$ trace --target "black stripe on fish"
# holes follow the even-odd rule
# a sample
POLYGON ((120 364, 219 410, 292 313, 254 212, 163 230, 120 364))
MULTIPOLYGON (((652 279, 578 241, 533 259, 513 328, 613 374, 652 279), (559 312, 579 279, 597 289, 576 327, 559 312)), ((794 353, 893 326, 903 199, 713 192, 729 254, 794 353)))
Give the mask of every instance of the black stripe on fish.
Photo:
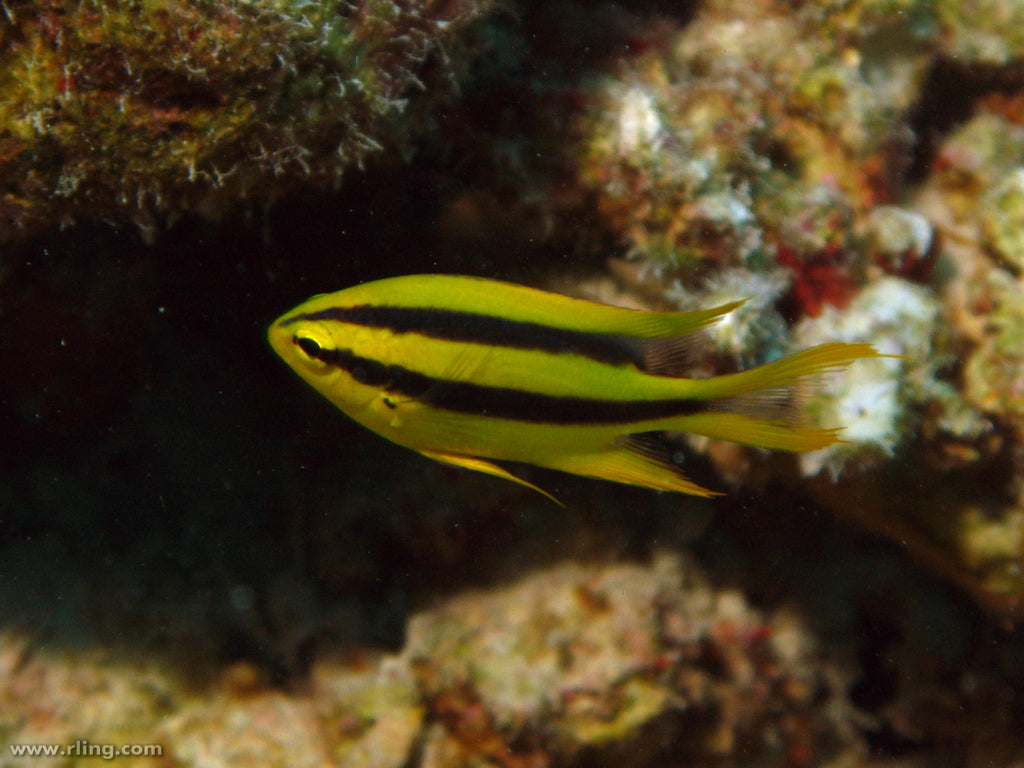
POLYGON ((631 364, 646 371, 649 353, 645 341, 619 335, 559 328, 533 322, 515 320, 491 315, 444 309, 363 304, 347 307, 335 307, 293 317, 283 322, 283 326, 298 321, 336 321, 389 330, 395 333, 414 333, 438 339, 560 354, 576 354, 600 362, 613 365, 631 364))
POLYGON ((695 414, 707 410, 707 404, 699 400, 682 398, 676 399, 626 401, 592 399, 568 396, 556 396, 501 387, 488 386, 436 378, 398 366, 359 356, 349 350, 316 348, 304 339, 295 339, 296 344, 307 342, 303 351, 327 364, 341 368, 361 384, 381 388, 396 396, 410 398, 439 409, 471 415, 536 423, 575 425, 582 424, 621 424, 695 414))

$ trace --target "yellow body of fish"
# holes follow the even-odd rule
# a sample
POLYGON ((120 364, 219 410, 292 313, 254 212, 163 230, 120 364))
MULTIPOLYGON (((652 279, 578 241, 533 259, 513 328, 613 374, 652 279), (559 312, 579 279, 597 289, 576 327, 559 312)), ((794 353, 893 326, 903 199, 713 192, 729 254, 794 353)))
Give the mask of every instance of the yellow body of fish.
POLYGON ((350 417, 380 435, 438 461, 499 476, 547 493, 509 473, 494 461, 519 462, 646 487, 706 496, 715 494, 687 479, 672 462, 672 447, 663 432, 685 432, 770 449, 808 451, 836 442, 837 430, 802 426, 794 386, 805 378, 877 353, 867 344, 825 344, 743 372, 701 379, 683 377, 697 332, 743 302, 692 312, 647 312, 597 304, 508 283, 462 276, 414 275, 376 281, 312 298, 276 320, 267 333, 273 349, 304 379, 350 417))

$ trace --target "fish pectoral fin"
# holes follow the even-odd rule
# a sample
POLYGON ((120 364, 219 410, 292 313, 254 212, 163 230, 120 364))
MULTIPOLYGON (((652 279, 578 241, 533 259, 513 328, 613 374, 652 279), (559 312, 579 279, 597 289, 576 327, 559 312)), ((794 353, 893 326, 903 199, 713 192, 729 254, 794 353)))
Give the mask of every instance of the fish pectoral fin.
POLYGON ((703 487, 688 479, 673 462, 671 445, 661 432, 624 435, 614 446, 606 450, 590 454, 574 455, 547 466, 578 474, 659 490, 677 492, 704 497, 718 496, 723 494, 703 487))
POLYGON ((465 345, 462 350, 452 355, 450 362, 429 387, 415 398, 419 402, 433 406, 443 405, 452 397, 453 385, 462 382, 472 382, 478 380, 482 371, 495 365, 495 348, 478 345, 465 345))
POLYGON ((565 506, 556 498, 536 485, 517 477, 501 467, 489 461, 475 457, 427 450, 420 450, 421 454, 436 461, 462 468, 480 472, 505 479, 534 490, 560 506, 565 506))

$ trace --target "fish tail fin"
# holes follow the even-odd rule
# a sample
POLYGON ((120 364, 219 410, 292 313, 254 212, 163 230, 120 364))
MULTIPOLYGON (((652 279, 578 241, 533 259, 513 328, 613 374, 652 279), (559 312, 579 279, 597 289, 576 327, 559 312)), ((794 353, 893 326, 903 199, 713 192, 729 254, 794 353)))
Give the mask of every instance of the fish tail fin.
POLYGON ((708 398, 721 398, 751 395, 760 391, 791 387, 798 382, 832 370, 837 370, 858 359, 877 357, 890 357, 877 352, 870 344, 834 342, 813 347, 745 371, 702 380, 708 398))
POLYGON ((804 406, 815 377, 827 372, 837 370, 860 358, 885 357, 868 344, 831 343, 811 348, 743 372, 702 380, 702 397, 707 399, 708 407, 706 411, 683 418, 679 429, 696 434, 762 448, 802 452, 818 449, 840 441, 840 429, 803 426, 804 406))
POLYGON ((840 438, 841 428, 823 428, 803 426, 785 421, 770 421, 734 413, 709 411, 685 418, 685 423, 680 423, 680 429, 690 433, 765 449, 804 452, 826 447, 838 442, 843 442, 840 438))

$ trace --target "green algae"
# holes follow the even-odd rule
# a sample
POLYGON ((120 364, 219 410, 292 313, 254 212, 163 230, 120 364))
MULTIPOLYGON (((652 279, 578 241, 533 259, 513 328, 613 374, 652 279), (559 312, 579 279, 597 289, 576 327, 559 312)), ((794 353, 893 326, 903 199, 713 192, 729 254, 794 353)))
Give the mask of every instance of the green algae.
POLYGON ((375 0, 356 7, 338 0, 258 2, 227 0, 172 3, 144 0, 121 3, 86 0, 78 3, 20 3, 7 7, 11 23, 2 27, 0 79, 0 240, 79 218, 131 221, 147 229, 191 210, 214 216, 248 199, 267 203, 300 185, 315 186, 338 183, 346 171, 389 143, 399 143, 409 128, 400 122, 409 100, 427 88, 417 75, 427 57, 478 13, 486 3, 441 6, 427 2, 403 5, 375 0))

